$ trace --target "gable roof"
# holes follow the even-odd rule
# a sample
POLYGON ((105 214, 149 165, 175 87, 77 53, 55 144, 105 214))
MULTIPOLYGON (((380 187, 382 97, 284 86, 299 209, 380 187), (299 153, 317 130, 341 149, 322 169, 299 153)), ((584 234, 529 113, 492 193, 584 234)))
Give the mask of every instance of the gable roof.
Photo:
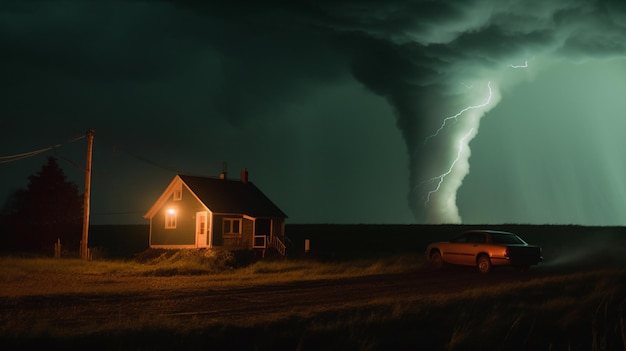
POLYGON ((220 179, 186 175, 177 175, 166 190, 144 217, 148 218, 152 216, 157 208, 163 197, 168 195, 168 190, 178 177, 183 183, 207 208, 216 213, 234 213, 248 215, 252 217, 280 217, 287 218, 287 215, 281 210, 262 192, 250 181, 243 182, 239 180, 220 179))

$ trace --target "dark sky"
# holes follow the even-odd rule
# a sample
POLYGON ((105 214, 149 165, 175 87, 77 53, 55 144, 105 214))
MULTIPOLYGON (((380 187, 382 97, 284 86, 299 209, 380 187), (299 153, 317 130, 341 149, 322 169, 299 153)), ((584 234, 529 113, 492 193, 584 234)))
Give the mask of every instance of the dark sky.
POLYGON ((254 1, 39 1, 7 0, 0 2, 0 180, 0 199, 26 184, 28 176, 38 171, 48 155, 56 155, 69 178, 83 186, 86 140, 71 141, 91 128, 95 130, 92 183, 92 223, 145 223, 143 215, 177 173, 218 177, 226 161, 229 178, 238 178, 242 168, 247 167, 251 180, 288 214, 290 223, 510 223, 608 225, 626 225, 626 137, 626 7, 622 1, 254 1), (56 149, 13 162, 11 156, 58 145, 56 149))

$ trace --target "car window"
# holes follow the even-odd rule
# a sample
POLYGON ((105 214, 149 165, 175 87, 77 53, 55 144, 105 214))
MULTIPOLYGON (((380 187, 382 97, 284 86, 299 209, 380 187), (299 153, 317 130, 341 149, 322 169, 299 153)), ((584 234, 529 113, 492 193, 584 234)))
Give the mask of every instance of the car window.
POLYGON ((500 244, 526 244, 523 240, 516 235, 514 234, 506 234, 492 233, 492 237, 493 243, 500 244))
POLYGON ((468 234, 462 234, 451 240, 451 242, 459 243, 463 243, 468 241, 468 234))
POLYGON ((484 233, 464 233, 455 238, 451 240, 451 242, 458 243, 485 243, 486 241, 486 237, 484 233))
POLYGON ((486 238, 485 234, 481 233, 473 233, 468 236, 468 242, 475 243, 484 243, 486 242, 486 238))

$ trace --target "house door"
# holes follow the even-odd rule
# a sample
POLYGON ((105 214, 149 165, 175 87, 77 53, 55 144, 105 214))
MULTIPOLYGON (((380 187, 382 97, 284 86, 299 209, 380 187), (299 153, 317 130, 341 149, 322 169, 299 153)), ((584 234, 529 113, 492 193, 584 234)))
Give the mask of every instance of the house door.
POLYGON ((201 212, 196 212, 196 247, 205 247, 209 246, 208 235, 208 220, 207 211, 201 212))

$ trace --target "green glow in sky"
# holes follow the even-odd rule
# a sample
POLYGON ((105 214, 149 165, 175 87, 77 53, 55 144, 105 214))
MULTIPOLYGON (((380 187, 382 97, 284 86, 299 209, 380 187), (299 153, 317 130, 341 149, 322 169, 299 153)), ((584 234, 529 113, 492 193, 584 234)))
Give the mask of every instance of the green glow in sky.
MULTIPOLYGON (((290 223, 547 223, 597 225, 626 225, 625 141, 626 121, 626 3, 620 0, 586 1, 456 0, 285 2, 193 1, 133 1, 89 2, 4 0, 0 5, 0 157, 44 148, 75 137, 91 128, 95 130, 91 211, 93 224, 145 223, 142 216, 176 173, 217 177, 227 161, 229 174, 237 175, 244 166, 250 171, 250 179, 288 214, 290 223), (494 94, 487 105, 465 112, 428 140, 441 126, 443 118, 484 102, 489 82, 494 94), (446 174, 440 185, 432 180, 446 174)), ((39 169, 49 155, 0 165, 0 202, 5 199, 39 169)), ((76 143, 54 150, 69 177, 82 186, 85 147, 76 143)))
POLYGON ((480 135, 472 142, 471 169, 458 193, 459 207, 464 219, 473 223, 490 223, 496 218, 503 223, 583 223, 593 225, 621 225, 626 199, 626 59, 594 60, 578 64, 561 62, 539 70, 535 78, 504 92, 501 102, 482 119, 480 135), (475 199, 480 199, 481 205, 476 207, 475 199))

